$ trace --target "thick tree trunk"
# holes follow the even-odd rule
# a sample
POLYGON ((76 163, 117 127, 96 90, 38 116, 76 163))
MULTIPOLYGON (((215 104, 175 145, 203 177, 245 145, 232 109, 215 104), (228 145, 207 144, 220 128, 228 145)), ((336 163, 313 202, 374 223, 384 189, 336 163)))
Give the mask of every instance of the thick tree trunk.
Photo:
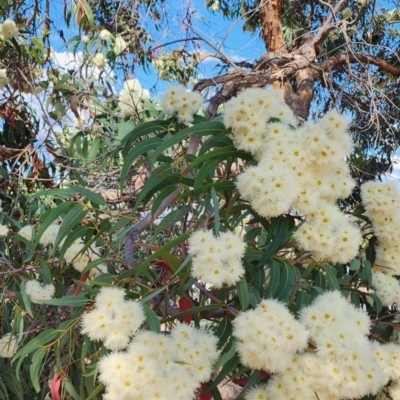
POLYGON ((296 116, 298 118, 302 121, 306 121, 309 113, 310 107, 314 92, 314 80, 313 71, 309 68, 305 68, 295 73, 297 88, 296 93, 293 89, 291 84, 287 81, 284 87, 284 98, 285 102, 292 110, 296 116))
MULTIPOLYGON (((287 79, 272 82, 274 86, 283 89, 285 102, 293 111, 296 116, 303 121, 307 120, 312 99, 314 92, 314 84, 313 71, 309 68, 300 69, 295 75, 297 89, 295 91, 290 83, 287 79)), ((287 53, 281 21, 282 0, 261 0, 260 15, 263 38, 268 52, 276 52, 287 53)), ((304 35, 299 42, 303 45, 306 40, 312 40, 312 35, 304 35)), ((314 52, 314 49, 308 49, 314 52)))
POLYGON ((267 52, 285 52, 286 50, 282 27, 281 22, 281 18, 282 0, 261 0, 262 5, 260 7, 260 18, 262 22, 262 28, 263 38, 267 48, 267 52))

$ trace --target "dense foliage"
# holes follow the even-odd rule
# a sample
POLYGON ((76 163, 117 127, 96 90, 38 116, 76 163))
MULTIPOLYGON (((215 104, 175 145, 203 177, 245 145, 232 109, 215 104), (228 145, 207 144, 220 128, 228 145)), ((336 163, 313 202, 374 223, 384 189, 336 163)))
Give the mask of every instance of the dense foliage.
MULTIPOLYGON (((375 181, 389 165, 397 144, 397 112, 391 91, 397 88, 397 61, 393 58, 397 9, 387 11, 367 2, 316 3, 271 1, 284 32, 284 49, 270 41, 260 2, 209 2, 210 11, 234 18, 243 15, 245 30, 263 34, 272 57, 235 64, 219 50, 214 55, 229 73, 198 81, 193 92, 175 82, 190 83, 205 54, 195 44, 202 38, 184 37, 183 47, 165 46, 160 55, 156 34, 167 22, 169 2, 94 2, 78 0, 65 7, 62 30, 56 23, 48 2, 20 2, 1 5, 0 46, 0 197, 0 274, 1 280, 0 397, 8 399, 227 399, 226 386, 245 400, 380 398, 393 400, 400 397, 400 349, 397 305, 400 301, 399 256, 400 192, 395 184, 375 181), (127 74, 133 67, 172 81, 158 96, 143 88, 139 80, 127 74), (321 47, 317 59, 297 70, 293 66, 304 61, 310 41, 301 42, 302 28, 315 33, 310 42, 321 47), (55 33, 66 43, 70 53, 55 51, 50 45, 55 33), (309 99, 306 119, 298 99, 309 99), (356 58, 334 64, 344 54, 356 58), (301 85, 313 76, 312 90, 301 85), (66 38, 67 26, 77 34, 66 38), (362 70, 367 83, 358 84, 362 70), (374 39, 378 26, 382 35, 374 39)), ((190 5, 183 21, 189 27, 194 6, 190 5)))

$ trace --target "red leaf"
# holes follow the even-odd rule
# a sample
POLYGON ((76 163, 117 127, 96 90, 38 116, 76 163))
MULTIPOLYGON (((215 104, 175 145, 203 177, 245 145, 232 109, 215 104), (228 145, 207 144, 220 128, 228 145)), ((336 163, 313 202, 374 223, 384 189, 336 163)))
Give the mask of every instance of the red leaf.
POLYGON ((232 380, 234 381, 233 382, 237 384, 242 387, 248 382, 249 378, 236 378, 232 380))
MULTIPOLYGON (((191 304, 189 300, 185 298, 180 298, 179 303, 179 308, 181 312, 183 312, 192 308, 191 304)), ((193 316, 192 315, 188 315, 180 318, 181 322, 188 324, 190 324, 193 318, 193 316)))
POLYGON ((60 376, 61 375, 55 375, 50 382, 50 387, 51 399, 54 400, 61 400, 60 391, 62 380, 60 376))
POLYGON ((210 400, 212 399, 212 395, 209 391, 205 392, 202 392, 202 390, 206 389, 206 384, 204 383, 202 383, 200 389, 199 400, 210 400))
POLYGON ((152 263, 152 264, 162 267, 162 268, 171 273, 173 272, 172 268, 165 262, 161 260, 158 260, 152 263))

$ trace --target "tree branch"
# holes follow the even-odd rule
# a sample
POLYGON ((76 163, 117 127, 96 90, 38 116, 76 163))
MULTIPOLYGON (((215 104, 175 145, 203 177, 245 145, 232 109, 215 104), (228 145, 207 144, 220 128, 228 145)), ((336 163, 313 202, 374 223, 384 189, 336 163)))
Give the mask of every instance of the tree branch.
POLYGON ((400 65, 398 66, 392 64, 380 58, 373 56, 363 54, 359 53, 353 53, 351 54, 342 54, 333 56, 329 58, 316 67, 324 71, 328 71, 335 68, 348 62, 352 63, 365 64, 370 64, 374 65, 378 67, 382 70, 391 74, 396 75, 400 75, 400 65))
MULTIPOLYGON (((141 233, 151 225, 155 219, 156 219, 174 202, 179 193, 179 189, 176 189, 175 191, 165 198, 158 209, 153 216, 151 212, 150 212, 142 219, 138 222, 127 232, 124 245, 125 249, 125 264, 132 266, 134 259, 134 246, 139 237, 140 233, 141 233)), ((196 154, 201 139, 198 135, 192 134, 190 139, 186 153, 188 155, 192 155, 196 154)), ((186 168, 184 165, 183 172, 186 168)), ((184 172, 182 175, 186 175, 184 172)))

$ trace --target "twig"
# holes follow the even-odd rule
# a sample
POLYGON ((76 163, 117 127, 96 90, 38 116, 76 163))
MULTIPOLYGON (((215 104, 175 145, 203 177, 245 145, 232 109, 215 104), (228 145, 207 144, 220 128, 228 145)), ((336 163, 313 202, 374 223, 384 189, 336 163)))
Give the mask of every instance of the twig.
POLYGON ((10 270, 14 273, 16 273, 18 270, 12 266, 11 262, 5 257, 4 253, 0 251, 0 261, 1 261, 8 266, 10 270))
MULTIPOLYGON (((219 304, 220 304, 223 302, 215 296, 203 286, 197 282, 195 282, 194 285, 195 286, 204 294, 211 300, 219 304)), ((240 314, 240 312, 233 307, 226 305, 227 309, 232 315, 236 316, 240 314)))
MULTIPOLYGON (((137 223, 128 231, 126 236, 124 245, 125 249, 125 263, 130 266, 132 266, 134 259, 134 247, 135 243, 138 239, 141 232, 148 228, 153 222, 156 219, 174 202, 180 191, 177 189, 172 193, 168 197, 164 199, 157 211, 153 215, 151 211, 142 219, 137 223)), ((192 134, 190 138, 189 144, 186 153, 188 155, 192 155, 196 154, 198 147, 200 143, 200 138, 198 135, 192 134)), ((187 175, 183 171, 182 176, 187 175)))

